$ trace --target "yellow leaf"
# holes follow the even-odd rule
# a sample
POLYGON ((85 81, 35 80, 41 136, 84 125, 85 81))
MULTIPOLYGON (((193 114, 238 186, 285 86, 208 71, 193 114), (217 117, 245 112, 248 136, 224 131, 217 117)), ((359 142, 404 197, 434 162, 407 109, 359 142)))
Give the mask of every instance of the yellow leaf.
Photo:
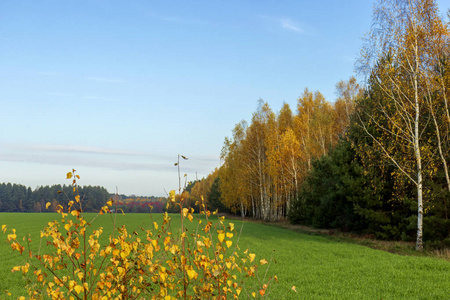
POLYGON ((79 203, 80 201, 80 195, 76 195, 75 198, 76 202, 79 203))
POLYGON ((186 217, 188 212, 188 208, 183 208, 182 213, 183 217, 186 217))
POLYGON ((255 298, 256 297, 256 293, 254 292, 253 291, 251 295, 255 298))
POLYGON ((72 177, 72 172, 68 172, 66 178, 67 179, 73 178, 72 177))
POLYGON ((113 200, 111 199, 106 203, 108 206, 112 206, 113 202, 113 200))
POLYGON ((235 230, 234 229, 234 223, 229 223, 230 232, 231 231, 235 230))
POLYGON ((252 253, 249 254, 250 262, 254 262, 253 261, 256 255, 252 253))
POLYGON ((187 270, 187 273, 190 279, 196 278, 198 276, 197 272, 196 272, 193 270, 187 270))
POLYGON ((208 248, 211 247, 211 240, 208 238, 203 237, 205 246, 208 248))
POLYGON ((71 226, 71 225, 67 223, 64 227, 67 231, 69 231, 71 226))
POLYGON ((50 208, 48 207, 51 206, 51 203, 49 202, 47 202, 46 205, 46 209, 50 208))
POLYGON ((295 285, 294 287, 293 285, 291 289, 296 292, 297 292, 295 285))
POLYGON ((21 267, 22 271, 24 274, 28 272, 29 268, 29 264, 27 262, 25 265, 21 267))
POLYGON ((84 276, 85 275, 81 272, 78 272, 77 277, 78 275, 79 280, 82 280, 84 276))
POLYGON ((175 190, 171 190, 169 193, 169 197, 172 203, 173 202, 175 201, 175 190))
POLYGON ((115 249, 112 251, 113 255, 114 256, 118 256, 120 252, 120 250, 119 249, 115 249))
POLYGON ((77 283, 73 280, 69 281, 69 290, 72 290, 73 288, 76 284, 77 283))
POLYGON ((260 264, 263 265, 268 264, 268 261, 266 259, 262 259, 261 261, 260 259, 260 264))
POLYGON ((225 234, 222 232, 221 231, 218 235, 219 242, 222 243, 225 237, 225 234))
POLYGON ((2 225, 2 230, 4 234, 6 231, 6 229, 7 225, 2 225))
POLYGON ((76 285, 74 288, 74 290, 78 293, 76 294, 80 294, 82 292, 83 288, 81 285, 76 285))
POLYGON ((226 233, 226 237, 231 239, 233 237, 233 233, 228 233, 230 232, 226 233))
POLYGON ((167 274, 167 273, 160 272, 160 274, 159 272, 161 282, 162 282, 164 283, 168 275, 167 274))
POLYGON ((232 244, 232 241, 228 240, 226 242, 227 247, 230 248, 232 244))
POLYGON ((158 224, 155 222, 153 222, 153 224, 156 230, 158 229, 158 224))

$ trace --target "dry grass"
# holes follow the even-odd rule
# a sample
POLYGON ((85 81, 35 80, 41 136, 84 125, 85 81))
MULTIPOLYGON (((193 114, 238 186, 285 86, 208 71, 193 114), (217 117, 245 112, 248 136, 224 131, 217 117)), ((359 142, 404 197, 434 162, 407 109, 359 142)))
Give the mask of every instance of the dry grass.
POLYGON ((450 249, 446 248, 447 249, 438 249, 433 251, 433 256, 435 256, 444 259, 448 261, 450 261, 450 249))

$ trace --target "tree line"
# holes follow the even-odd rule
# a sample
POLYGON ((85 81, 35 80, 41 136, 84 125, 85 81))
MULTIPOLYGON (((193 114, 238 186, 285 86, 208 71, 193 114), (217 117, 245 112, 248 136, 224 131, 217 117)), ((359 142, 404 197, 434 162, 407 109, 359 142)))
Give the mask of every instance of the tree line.
POLYGON ((286 102, 278 113, 274 113, 267 102, 259 101, 259 107, 253 115, 250 125, 244 121, 237 124, 233 130, 233 137, 225 139, 224 145, 221 155, 223 163, 218 173, 220 178, 221 200, 228 207, 234 211, 239 211, 243 217, 248 215, 258 219, 273 221, 283 219, 288 215, 293 202, 299 197, 302 183, 312 168, 314 159, 327 154, 337 143, 340 135, 345 132, 354 109, 354 100, 362 91, 355 78, 351 78, 347 81, 342 81, 337 84, 339 98, 333 103, 328 102, 320 92, 313 92, 306 89, 303 94, 298 100, 295 114, 286 102))
POLYGON ((111 195, 111 197, 114 201, 113 207, 121 212, 126 213, 161 213, 165 211, 167 200, 166 198, 151 196, 139 196, 133 195, 127 196, 123 194, 117 195, 111 195))
MULTIPOLYGON (((0 183, 0 212, 50 212, 55 211, 58 205, 66 207, 70 197, 73 193, 73 186, 62 185, 40 186, 33 190, 29 187, 20 184, 0 183), (46 203, 51 202, 50 208, 46 209, 46 203)), ((97 186, 81 186, 79 189, 83 207, 83 211, 90 212, 98 212, 105 204, 110 197, 110 193, 103 187, 97 186)))
MULTIPOLYGON (((221 198, 220 186, 219 169, 216 169, 205 178, 187 183, 186 187, 183 190, 182 195, 176 195, 177 202, 182 197, 184 207, 188 207, 193 208, 195 213, 206 210, 213 211, 219 211, 222 213, 231 213, 230 209, 222 203, 221 198)), ((169 202, 169 205, 166 209, 167 212, 180 212, 180 207, 169 202)))
POLYGON ((320 92, 311 92, 307 88, 298 100, 295 113, 286 103, 278 113, 274 113, 268 104, 261 100, 250 122, 243 121, 235 125, 230 138, 226 138, 221 155, 222 164, 216 176, 219 183, 220 200, 226 207, 239 214, 269 221, 288 218, 293 222, 324 228, 335 228, 373 234, 380 238, 391 239, 416 240, 416 248, 421 251, 424 240, 440 240, 450 245, 450 176, 449 172, 450 148, 450 35, 448 25, 441 18, 435 0, 379 0, 374 7, 373 25, 365 40, 357 68, 366 77, 364 88, 360 87, 354 78, 336 84, 338 99, 333 103, 327 102, 320 92))
MULTIPOLYGON (((64 185, 40 186, 33 190, 29 187, 20 184, 0 183, 0 212, 55 212, 59 204, 66 208, 68 203, 73 197, 73 187, 64 185), (47 209, 46 206, 48 202, 52 203, 47 209)), ((164 212, 167 199, 153 196, 140 196, 132 195, 128 196, 123 194, 118 195, 109 193, 104 187, 98 186, 79 186, 80 198, 82 202, 82 209, 86 212, 99 212, 109 199, 115 200, 113 208, 121 212, 128 213, 160 213, 164 212)))

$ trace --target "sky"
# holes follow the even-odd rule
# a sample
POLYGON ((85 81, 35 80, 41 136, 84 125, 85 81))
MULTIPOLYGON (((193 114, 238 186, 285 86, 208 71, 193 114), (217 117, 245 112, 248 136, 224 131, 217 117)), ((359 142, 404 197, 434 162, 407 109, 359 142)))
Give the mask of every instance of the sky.
MULTIPOLYGON (((335 84, 354 76, 355 62, 359 55, 364 35, 370 30, 373 1, 365 0, 292 0, 228 1, 76 0, 0 0, 0 181, 20 184, 34 188, 38 186, 70 183, 64 175, 75 168, 81 177, 80 185, 101 185, 111 192, 142 196, 166 196, 166 191, 178 188, 177 160, 179 154, 188 157, 180 163, 181 174, 189 181, 205 177, 220 165, 220 153, 225 136, 230 136, 234 125, 244 119, 250 121, 260 99, 265 100, 276 113, 286 101, 295 113, 297 100, 305 88, 321 92, 330 103, 336 99, 335 84)), ((442 15, 447 12, 450 2, 441 0, 438 4, 442 15)))

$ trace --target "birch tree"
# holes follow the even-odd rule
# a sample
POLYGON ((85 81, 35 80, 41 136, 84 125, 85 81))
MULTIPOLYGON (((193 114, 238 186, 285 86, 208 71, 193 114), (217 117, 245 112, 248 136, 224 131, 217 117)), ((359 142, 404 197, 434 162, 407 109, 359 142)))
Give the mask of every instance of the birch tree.
POLYGON ((424 157, 431 158, 430 152, 424 133, 428 124, 429 112, 425 101, 427 93, 427 74, 431 67, 430 63, 434 54, 432 44, 436 34, 435 25, 439 20, 436 3, 432 0, 379 0, 374 9, 374 23, 366 39, 367 43, 362 50, 362 56, 360 62, 360 68, 370 77, 369 84, 380 91, 379 96, 374 99, 376 110, 364 112, 370 119, 369 123, 360 122, 367 134, 372 137, 380 152, 405 176, 416 186, 417 196, 417 229, 416 250, 423 250, 423 216, 424 212, 423 195, 424 157), (377 138, 368 130, 368 126, 374 126, 383 133, 384 139, 377 138), (390 147, 383 143, 387 138, 396 143, 395 147, 390 147), (391 150, 397 151, 401 148, 405 152, 399 155, 391 150), (404 159, 412 156, 412 160, 404 159), (386 121, 381 123, 380 118, 386 121))
POLYGON ((340 80, 336 85, 336 90, 337 98, 334 104, 334 122, 335 130, 336 134, 343 134, 346 130, 350 124, 350 121, 355 109, 356 99, 360 98, 363 93, 363 89, 359 85, 356 80, 353 76, 347 81, 340 80))

